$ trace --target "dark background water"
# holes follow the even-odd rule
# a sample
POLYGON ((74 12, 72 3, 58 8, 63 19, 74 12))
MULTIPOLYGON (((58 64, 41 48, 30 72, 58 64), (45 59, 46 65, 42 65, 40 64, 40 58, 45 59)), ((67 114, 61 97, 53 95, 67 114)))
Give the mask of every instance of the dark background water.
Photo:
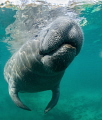
POLYGON ((82 27, 84 35, 84 44, 82 49, 80 53, 71 64, 67 69, 61 83, 61 95, 58 103, 56 107, 48 113, 49 114, 44 115, 43 111, 45 108, 51 97, 51 92, 47 91, 39 93, 31 94, 20 94, 21 100, 33 110, 31 112, 23 110, 15 106, 8 94, 8 87, 6 81, 4 80, 3 73, 4 66, 7 60, 10 58, 11 54, 9 50, 6 48, 8 48, 8 44, 4 42, 7 36, 5 31, 6 27, 15 21, 15 18, 13 17, 16 13, 16 11, 12 11, 11 9, 2 8, 1 10, 0 8, 0 72, 1 70, 0 79, 0 120, 19 120, 23 119, 28 120, 57 120, 55 119, 62 120, 102 120, 102 31, 102 20, 101 18, 102 14, 102 10, 94 12, 90 12, 92 11, 90 9, 85 11, 80 14, 81 18, 83 15, 87 20, 88 21, 86 25, 82 27))

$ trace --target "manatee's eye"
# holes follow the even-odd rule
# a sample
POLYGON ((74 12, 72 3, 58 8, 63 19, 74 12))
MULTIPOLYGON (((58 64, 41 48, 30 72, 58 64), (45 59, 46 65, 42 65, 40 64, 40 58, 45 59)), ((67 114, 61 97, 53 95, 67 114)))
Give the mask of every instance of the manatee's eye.
POLYGON ((40 50, 39 53, 41 56, 43 54, 40 50))
POLYGON ((44 53, 40 50, 39 49, 39 54, 43 56, 47 54, 45 53, 44 53))

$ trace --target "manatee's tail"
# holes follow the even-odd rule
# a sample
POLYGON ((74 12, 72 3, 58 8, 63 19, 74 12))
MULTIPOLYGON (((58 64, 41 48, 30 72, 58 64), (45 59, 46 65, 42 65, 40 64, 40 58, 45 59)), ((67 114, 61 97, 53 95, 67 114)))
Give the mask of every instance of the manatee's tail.
POLYGON ((16 88, 9 88, 9 93, 14 103, 19 107, 26 110, 30 111, 32 110, 27 107, 27 106, 22 103, 18 95, 18 90, 17 92, 16 88))

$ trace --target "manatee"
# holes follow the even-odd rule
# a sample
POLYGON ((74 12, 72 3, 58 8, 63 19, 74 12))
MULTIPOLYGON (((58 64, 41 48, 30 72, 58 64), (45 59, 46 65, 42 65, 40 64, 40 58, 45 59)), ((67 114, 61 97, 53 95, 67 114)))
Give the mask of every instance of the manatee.
POLYGON ((14 103, 19 107, 23 109, 31 111, 31 109, 27 107, 27 106, 23 104, 18 95, 18 92, 27 92, 31 93, 35 92, 39 92, 49 90, 53 91, 52 92, 52 97, 46 108, 44 112, 46 113, 54 107, 57 103, 59 98, 60 92, 60 82, 63 76, 66 69, 77 55, 78 55, 82 47, 83 41, 83 33, 81 27, 75 22, 76 21, 65 16, 61 16, 63 17, 59 17, 52 22, 43 29, 36 38, 32 40, 28 40, 26 43, 22 45, 20 49, 15 53, 13 55, 7 62, 4 68, 4 75, 6 82, 7 80, 8 86, 9 94, 14 103))

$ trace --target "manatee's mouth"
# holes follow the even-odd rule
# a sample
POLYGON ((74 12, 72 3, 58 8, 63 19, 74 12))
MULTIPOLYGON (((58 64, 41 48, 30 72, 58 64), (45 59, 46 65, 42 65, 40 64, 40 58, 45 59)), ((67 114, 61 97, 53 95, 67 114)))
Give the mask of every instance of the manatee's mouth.
POLYGON ((46 68, 49 68, 47 70, 57 71, 58 73, 58 71, 62 71, 65 70, 72 61, 76 55, 76 47, 72 45, 67 43, 68 44, 62 44, 54 49, 45 53, 42 53, 41 51, 40 55, 42 56, 41 61, 42 62, 45 67, 46 65, 46 68))
POLYGON ((44 51, 39 51, 39 54, 43 56, 50 55, 52 55, 59 51, 64 52, 65 48, 68 49, 76 49, 76 46, 72 43, 62 43, 62 44, 57 46, 49 51, 49 50, 45 52, 46 51, 42 52, 44 51))

